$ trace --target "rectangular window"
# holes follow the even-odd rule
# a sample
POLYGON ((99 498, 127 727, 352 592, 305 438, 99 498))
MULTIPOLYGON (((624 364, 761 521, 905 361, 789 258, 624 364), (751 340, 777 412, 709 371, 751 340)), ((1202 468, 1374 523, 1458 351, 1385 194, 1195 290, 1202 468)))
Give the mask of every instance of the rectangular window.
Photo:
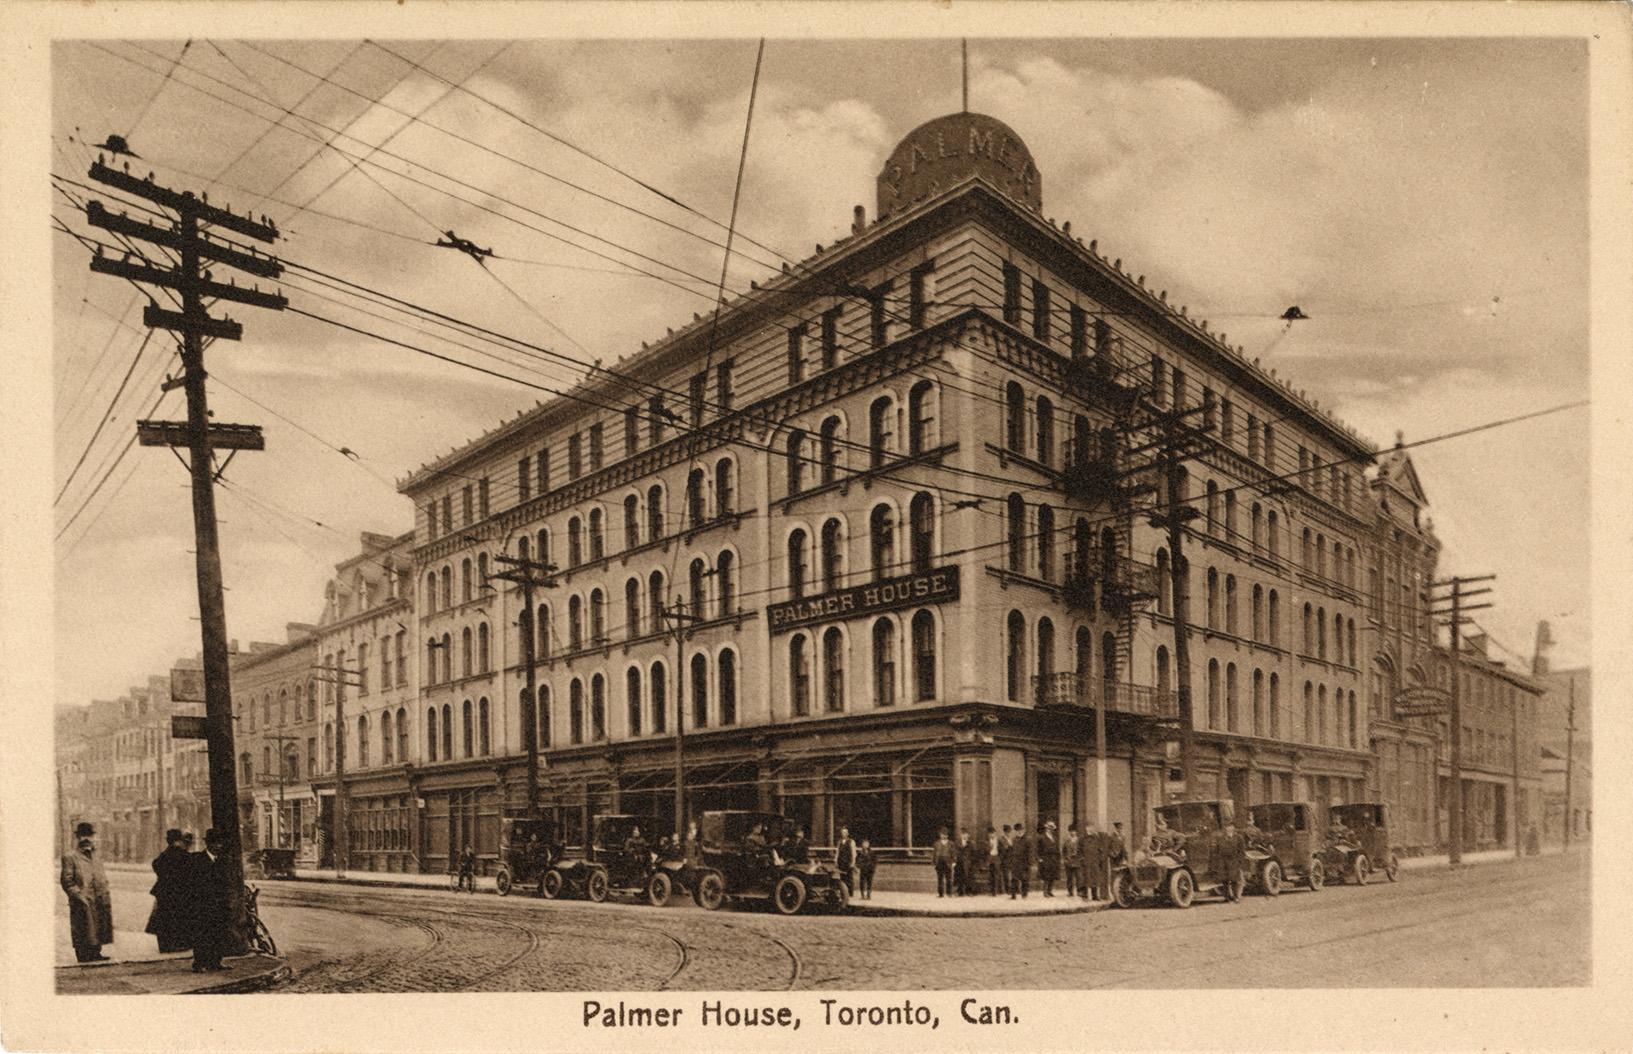
POLYGON ((568 439, 568 464, 567 468, 569 480, 577 479, 581 473, 581 459, 582 437, 580 433, 574 433, 568 439))
POLYGON ((1186 375, 1180 368, 1174 367, 1171 372, 1172 390, 1172 396, 1171 405, 1178 410, 1183 410, 1186 406, 1186 375))
POLYGON ((1165 374, 1165 362, 1154 353, 1151 359, 1151 390, 1154 399, 1158 405, 1167 405, 1169 391, 1166 385, 1165 374))
POLYGON ((927 261, 912 270, 909 275, 909 327, 915 330, 922 329, 926 322, 928 301, 927 290, 928 278, 933 269, 933 261, 927 261))
POLYGON ((1072 360, 1080 360, 1088 355, 1087 336, 1087 315, 1080 305, 1073 304, 1070 308, 1070 352, 1072 360))
POLYGON ((1217 412, 1216 396, 1213 390, 1207 386, 1203 386, 1202 395, 1202 426, 1205 431, 1212 431, 1217 425, 1217 412))
POLYGON ((537 464, 537 482, 540 495, 547 493, 550 488, 550 462, 548 448, 539 450, 536 460, 537 464))
POLYGON ((428 540, 434 540, 437 536, 437 527, 436 506, 434 501, 427 504, 425 508, 426 522, 426 528, 428 540))
POLYGON ((519 459, 517 468, 518 484, 518 502, 524 502, 530 499, 531 495, 532 475, 532 468, 531 457, 524 456, 519 459))
POLYGON ((788 378, 787 382, 789 386, 797 385, 803 381, 804 371, 803 355, 807 328, 803 323, 789 329, 787 333, 787 364, 788 378))
POLYGON ((701 372, 691 377, 689 385, 689 407, 690 423, 693 428, 699 427, 703 422, 707 387, 707 375, 701 372))
POLYGON ((490 485, 488 477, 482 477, 478 482, 478 501, 479 517, 484 520, 490 516, 490 485))
POLYGON ((1003 282, 1004 286, 1002 312, 1003 322, 1014 325, 1019 325, 1021 318, 1021 272, 1012 264, 1006 262, 1003 266, 1003 282))
POLYGON ((1221 434, 1221 440, 1228 445, 1233 441, 1235 428, 1234 415, 1234 407, 1230 400, 1223 399, 1220 406, 1221 434))
POLYGON ((649 400, 648 406, 649 412, 649 443, 653 446, 659 445, 663 440, 664 424, 666 417, 666 412, 662 395, 652 395, 649 400))
POLYGON ((603 423, 597 422, 590 427, 589 434, 589 468, 592 472, 601 470, 604 462, 603 423))
POLYGON ((1260 454, 1260 439, 1258 419, 1255 414, 1249 413, 1246 420, 1247 440, 1248 448, 1247 452, 1249 459, 1257 461, 1260 454))
POLYGON ((626 458, 639 450, 639 406, 629 406, 624 410, 624 453, 626 458))
POLYGON ((842 306, 835 306, 821 315, 821 343, 822 369, 826 370, 834 368, 837 364, 838 354, 838 325, 843 310, 842 306))
POLYGON ((716 366, 716 393, 717 413, 721 415, 731 413, 734 395, 733 386, 733 360, 727 359, 716 366))
POLYGON ((869 295, 870 313, 870 334, 871 346, 875 349, 883 347, 889 341, 888 322, 888 298, 892 288, 892 283, 887 281, 871 290, 869 295))
POLYGON ((1033 279, 1031 287, 1033 306, 1032 334, 1036 339, 1047 341, 1051 334, 1051 300, 1049 287, 1040 279, 1033 279))
POLYGON ((473 522, 475 507, 473 485, 468 484, 463 487, 462 496, 462 512, 464 525, 469 526, 473 522))
POLYGON ((444 495, 441 500, 441 522, 444 524, 445 530, 451 530, 453 522, 451 495, 444 495))

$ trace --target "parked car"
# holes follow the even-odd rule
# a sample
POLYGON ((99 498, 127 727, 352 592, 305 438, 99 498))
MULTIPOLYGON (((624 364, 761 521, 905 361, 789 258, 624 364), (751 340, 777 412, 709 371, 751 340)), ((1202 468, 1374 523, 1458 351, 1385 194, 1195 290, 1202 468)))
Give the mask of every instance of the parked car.
POLYGON ((496 891, 503 897, 518 885, 539 885, 548 871, 562 855, 563 847, 553 823, 549 820, 512 817, 503 819, 500 835, 500 861, 495 876, 496 891))
POLYGON ((848 905, 848 891, 833 867, 812 860, 785 860, 779 847, 797 823, 779 814, 749 811, 725 810, 705 812, 700 819, 700 860, 683 876, 697 904, 707 910, 717 910, 729 899, 739 901, 769 900, 781 914, 791 915, 816 904, 840 911, 848 905), (762 839, 758 843, 750 836, 757 826, 762 839))
POLYGON ((1335 877, 1353 877, 1358 884, 1365 884, 1373 873, 1381 868, 1390 881, 1398 880, 1399 866, 1398 854, 1390 842, 1386 805, 1381 803, 1354 803, 1332 806, 1329 811, 1330 818, 1341 823, 1350 831, 1350 840, 1336 843, 1328 849, 1329 874, 1335 877))
POLYGON ((1327 868, 1324 858, 1326 843, 1324 835, 1318 828, 1316 807, 1308 801, 1255 804, 1249 810, 1254 826, 1258 829, 1262 855, 1258 861, 1254 885, 1263 893, 1274 896, 1290 884, 1302 884, 1312 891, 1319 891, 1325 883, 1327 868))
POLYGON ((1231 801, 1216 800, 1175 803, 1154 809, 1167 828, 1154 838, 1149 849, 1137 852, 1132 860, 1113 871, 1111 898, 1121 907, 1129 907, 1140 900, 1159 900, 1180 908, 1189 908, 1198 894, 1217 894, 1234 903, 1241 898, 1247 879, 1241 842, 1224 830, 1234 820, 1234 807, 1231 801))
POLYGON ((643 897, 656 907, 666 904, 671 894, 677 865, 671 861, 660 861, 655 844, 661 828, 656 817, 626 814, 604 814, 595 816, 583 859, 558 859, 544 875, 544 895, 548 898, 570 895, 581 895, 594 902, 604 901, 611 893, 643 897), (638 833, 640 842, 633 841, 638 833))

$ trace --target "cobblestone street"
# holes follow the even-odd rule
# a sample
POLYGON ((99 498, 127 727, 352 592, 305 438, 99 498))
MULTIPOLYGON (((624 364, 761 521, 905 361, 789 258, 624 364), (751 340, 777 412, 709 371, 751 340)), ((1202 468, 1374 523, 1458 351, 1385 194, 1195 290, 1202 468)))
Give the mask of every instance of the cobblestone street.
MULTIPOLYGON (((754 910, 701 911, 687 903, 660 910, 636 904, 603 904, 318 883, 267 882, 261 908, 296 976, 283 992, 702 990, 721 989, 1022 989, 1389 986, 1546 986, 1586 984, 1590 977, 1588 856, 1580 853, 1482 865, 1451 873, 1440 869, 1406 870, 1400 882, 1247 898, 1239 904, 1203 901, 1188 911, 1153 908, 1058 917, 972 918, 781 916, 754 910)), ((115 877, 116 912, 127 919, 146 913, 146 879, 128 871, 115 877)))

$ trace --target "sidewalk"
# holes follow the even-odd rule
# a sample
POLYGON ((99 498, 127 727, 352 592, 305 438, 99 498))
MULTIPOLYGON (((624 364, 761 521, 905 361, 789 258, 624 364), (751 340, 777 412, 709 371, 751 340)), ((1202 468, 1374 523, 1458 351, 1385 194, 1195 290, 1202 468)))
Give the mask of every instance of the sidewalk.
POLYGON ((115 929, 115 941, 102 947, 110 962, 78 963, 70 946, 61 942, 56 949, 56 991, 61 995, 229 993, 264 990, 286 980, 291 973, 284 959, 258 955, 230 957, 223 962, 233 968, 227 972, 193 973, 190 952, 158 953, 153 936, 142 932, 115 929))
MULTIPOLYGON (((1497 849, 1463 852, 1461 862, 1461 866, 1473 866, 1514 861, 1518 859, 1528 859, 1532 857, 1516 857, 1512 848, 1497 849)), ((1449 867, 1449 858, 1446 853, 1430 855, 1400 858, 1401 870, 1449 867)), ((1539 856, 1560 856, 1563 851, 1559 845, 1541 847, 1539 856)))

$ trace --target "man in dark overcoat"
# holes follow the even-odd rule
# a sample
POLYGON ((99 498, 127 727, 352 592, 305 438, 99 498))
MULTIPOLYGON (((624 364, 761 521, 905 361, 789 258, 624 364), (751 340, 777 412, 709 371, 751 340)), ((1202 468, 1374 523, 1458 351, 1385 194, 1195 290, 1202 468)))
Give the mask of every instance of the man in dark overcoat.
POLYGON ((1053 886, 1059 878, 1060 862, 1060 847, 1057 839, 1055 821, 1046 821, 1037 839, 1037 852, 1039 881, 1045 897, 1054 897, 1053 886))
POLYGON ((1026 898, 1029 893, 1032 869, 1036 861, 1036 845, 1032 837, 1026 833, 1025 824, 1017 823, 1014 827, 1015 835, 1011 853, 1011 894, 1012 900, 1018 893, 1021 898, 1026 898))
POLYGON ((221 961, 231 944, 229 896, 230 887, 225 863, 220 857, 225 848, 223 839, 213 827, 205 833, 205 851, 193 855, 189 885, 193 948, 193 970, 197 972, 229 970, 221 961))
POLYGON ((151 863, 157 879, 150 892, 155 901, 145 931, 156 936, 160 953, 184 951, 191 947, 189 899, 191 895, 189 887, 190 854, 183 848, 183 832, 177 828, 166 831, 166 847, 151 863))
POLYGON ((110 891, 103 865, 96 852, 93 824, 81 821, 75 829, 75 848, 61 858, 60 883, 68 898, 72 943, 79 962, 106 961, 109 957, 101 953, 101 946, 115 941, 110 891))

